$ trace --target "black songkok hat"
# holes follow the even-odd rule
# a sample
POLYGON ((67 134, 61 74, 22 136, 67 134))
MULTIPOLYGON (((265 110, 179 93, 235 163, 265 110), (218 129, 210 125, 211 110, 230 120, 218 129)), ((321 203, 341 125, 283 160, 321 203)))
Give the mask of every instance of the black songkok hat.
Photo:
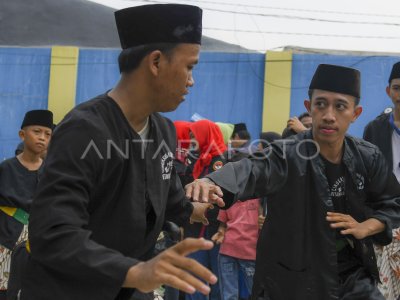
POLYGON ((389 83, 390 85, 390 83, 393 79, 397 79, 400 78, 400 62, 398 62, 393 65, 391 73, 388 81, 389 83))
POLYGON ((202 10, 198 7, 189 5, 175 4, 157 4, 153 5, 145 5, 123 9, 115 12, 115 18, 122 49, 125 49, 137 46, 158 43, 182 43, 201 44, 202 26, 202 10))
POLYGON ((53 114, 51 111, 47 110, 31 110, 26 113, 23 121, 21 127, 21 129, 26 126, 35 125, 47 127, 51 129, 53 128, 53 114))
POLYGON ((360 97, 360 72, 356 69, 340 66, 334 65, 320 64, 315 72, 315 73, 310 84, 309 89, 316 89, 339 93, 353 96, 359 99, 360 97))
POLYGON ((233 135, 241 131, 247 131, 247 128, 245 123, 236 123, 238 124, 234 124, 234 129, 232 135, 233 135))

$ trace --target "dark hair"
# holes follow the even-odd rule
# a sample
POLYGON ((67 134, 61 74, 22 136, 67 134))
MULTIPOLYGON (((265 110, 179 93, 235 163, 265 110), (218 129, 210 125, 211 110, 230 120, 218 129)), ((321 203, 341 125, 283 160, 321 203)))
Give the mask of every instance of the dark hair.
POLYGON ((158 43, 154 44, 141 45, 136 47, 129 48, 122 50, 118 58, 119 67, 120 73, 128 73, 136 69, 139 65, 145 56, 154 51, 159 50, 169 58, 174 48, 180 44, 174 43, 158 43))
MULTIPOLYGON (((309 100, 313 99, 312 98, 312 95, 314 91, 314 89, 309 89, 308 92, 309 100)), ((353 96, 355 99, 355 106, 359 105, 360 101, 360 98, 357 98, 353 96)))
POLYGON ((251 137, 250 133, 246 130, 242 130, 240 131, 239 131, 236 133, 239 137, 240 139, 245 140, 250 140, 251 138, 251 137))
POLYGON ((308 117, 312 117, 311 116, 309 112, 305 112, 301 114, 298 116, 298 118, 300 121, 304 118, 308 117))

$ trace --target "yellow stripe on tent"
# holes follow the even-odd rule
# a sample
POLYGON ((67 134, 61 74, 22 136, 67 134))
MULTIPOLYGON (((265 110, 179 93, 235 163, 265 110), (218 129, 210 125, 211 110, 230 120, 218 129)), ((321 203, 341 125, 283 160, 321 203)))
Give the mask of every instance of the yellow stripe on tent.
POLYGON ((73 47, 53 46, 51 53, 50 80, 49 85, 48 109, 52 111, 54 115, 54 122, 57 123, 61 121, 64 117, 75 105, 76 86, 78 66, 79 48, 73 47))
POLYGON ((290 115, 291 80, 292 74, 292 52, 278 52, 268 51, 266 54, 265 78, 264 87, 263 116, 262 131, 274 131, 281 134, 286 125, 287 121, 290 115))

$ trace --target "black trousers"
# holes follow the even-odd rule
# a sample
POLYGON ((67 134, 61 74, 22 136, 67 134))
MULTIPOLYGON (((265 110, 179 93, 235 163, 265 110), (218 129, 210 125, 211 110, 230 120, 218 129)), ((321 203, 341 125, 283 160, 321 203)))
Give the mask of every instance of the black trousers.
POLYGON ((345 278, 341 278, 342 282, 339 288, 339 299, 342 300, 385 300, 384 296, 380 293, 374 280, 364 268, 360 267, 350 274, 345 278))

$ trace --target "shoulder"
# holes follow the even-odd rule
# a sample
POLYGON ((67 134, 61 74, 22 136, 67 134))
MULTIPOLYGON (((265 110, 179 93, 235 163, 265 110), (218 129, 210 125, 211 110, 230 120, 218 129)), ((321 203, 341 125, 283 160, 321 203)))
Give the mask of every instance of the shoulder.
POLYGON ((377 146, 363 139, 357 138, 349 135, 345 137, 346 143, 346 144, 350 149, 351 150, 353 155, 360 155, 366 165, 368 165, 374 162, 377 160, 383 159, 383 156, 381 152, 377 146))
MULTIPOLYGON (((89 135, 95 138, 100 135, 106 135, 111 127, 109 124, 114 123, 110 119, 116 120, 120 119, 120 115, 118 115, 118 108, 116 103, 112 103, 112 100, 106 94, 102 94, 86 102, 80 104, 70 111, 57 126, 52 137, 52 141, 57 136, 72 133, 78 136, 85 135, 85 136, 89 135)), ((116 123, 120 124, 120 121, 116 123)))
POLYGON ((0 163, 0 169, 4 169, 3 170, 7 168, 16 164, 17 163, 17 159, 16 157, 13 157, 9 158, 5 160, 0 163))
POLYGON ((390 112, 384 112, 378 116, 373 120, 369 122, 365 127, 371 129, 375 127, 379 127, 385 124, 389 124, 390 112))

